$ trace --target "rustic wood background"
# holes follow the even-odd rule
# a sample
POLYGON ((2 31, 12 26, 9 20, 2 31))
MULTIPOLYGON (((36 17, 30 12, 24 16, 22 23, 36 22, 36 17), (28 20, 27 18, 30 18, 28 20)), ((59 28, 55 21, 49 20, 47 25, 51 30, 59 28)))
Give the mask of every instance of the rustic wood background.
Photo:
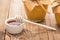
POLYGON ((22 9, 25 9, 21 6, 24 6, 20 4, 22 4, 21 0, 0 0, 0 40, 56 40, 60 40, 60 29, 56 24, 55 17, 54 19, 54 14, 47 14, 45 19, 42 23, 41 21, 40 23, 50 26, 54 27, 58 30, 54 31, 48 30, 43 28, 39 26, 33 25, 29 23, 26 23, 24 27, 24 29, 22 33, 17 35, 12 35, 7 32, 5 34, 5 23, 4 23, 7 18, 11 17, 15 17, 17 15, 21 15, 25 17, 26 15, 25 16, 25 11, 22 9), (50 15, 50 16, 49 17, 49 15, 50 15), (16 38, 17 38, 18 39, 16 39, 16 38))

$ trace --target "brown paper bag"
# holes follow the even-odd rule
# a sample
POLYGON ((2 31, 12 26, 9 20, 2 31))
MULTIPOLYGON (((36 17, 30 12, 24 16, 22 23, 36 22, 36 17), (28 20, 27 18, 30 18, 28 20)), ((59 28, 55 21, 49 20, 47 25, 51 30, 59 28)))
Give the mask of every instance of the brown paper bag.
POLYGON ((46 3, 46 1, 44 1, 45 4, 42 4, 42 1, 38 1, 38 3, 36 1, 31 1, 31 0, 25 0, 23 2, 24 3, 24 7, 26 12, 27 17, 30 20, 34 21, 34 22, 42 21, 45 18, 45 15, 46 15, 46 11, 44 11, 44 9, 40 6, 40 4, 43 5, 44 8, 45 8, 45 10, 47 10, 48 7, 48 3, 46 3), (41 2, 41 3, 40 3, 41 2), (39 3, 39 4, 38 4, 39 3))

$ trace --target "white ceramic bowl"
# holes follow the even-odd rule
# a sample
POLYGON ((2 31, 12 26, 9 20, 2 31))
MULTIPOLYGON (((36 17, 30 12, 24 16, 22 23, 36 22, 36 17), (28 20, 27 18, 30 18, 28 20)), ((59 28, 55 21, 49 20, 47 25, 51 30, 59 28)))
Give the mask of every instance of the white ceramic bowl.
POLYGON ((21 25, 17 26, 12 25, 8 24, 8 21, 15 20, 17 20, 13 18, 9 18, 7 19, 6 19, 5 23, 7 32, 11 33, 12 34, 16 34, 20 33, 23 29, 24 25, 24 23, 21 23, 21 25))

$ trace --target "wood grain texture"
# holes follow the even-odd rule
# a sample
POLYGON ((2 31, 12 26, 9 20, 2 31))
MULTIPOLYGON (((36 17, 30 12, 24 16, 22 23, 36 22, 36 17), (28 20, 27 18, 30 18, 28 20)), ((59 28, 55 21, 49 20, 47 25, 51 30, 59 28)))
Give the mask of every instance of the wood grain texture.
POLYGON ((41 27, 40 26, 38 26, 28 23, 27 22, 24 24, 24 30, 19 34, 18 35, 12 35, 7 32, 6 32, 6 35, 4 31, 5 31, 5 24, 4 24, 5 19, 10 18, 10 17, 15 17, 17 14, 18 16, 24 16, 25 17, 25 14, 24 13, 25 13, 23 8, 22 8, 23 5, 21 4, 21 0, 0 0, 0 40, 4 40, 4 35, 5 35, 5 40, 60 40, 60 28, 55 24, 55 20, 54 17, 51 17, 49 16, 50 14, 47 14, 46 18, 44 19, 44 21, 38 23, 45 24, 45 25, 51 26, 51 27, 54 27, 58 29, 55 31, 48 30, 41 27), (23 14, 22 13, 23 13, 23 14), (52 19, 52 20, 51 19, 52 19), (17 39, 16 39, 17 38, 17 39))
POLYGON ((1 4, 0 2, 0 26, 1 30, 0 30, 1 32, 4 28, 4 24, 6 17, 7 19, 9 8, 9 4, 10 0, 0 0, 1 4))
POLYGON ((60 3, 60 0, 56 0, 56 1, 60 3))
POLYGON ((9 10, 9 6, 10 0, 0 0, 0 40, 4 40, 5 35, 4 37, 5 33, 4 34, 5 31, 5 21, 7 18, 9 10))

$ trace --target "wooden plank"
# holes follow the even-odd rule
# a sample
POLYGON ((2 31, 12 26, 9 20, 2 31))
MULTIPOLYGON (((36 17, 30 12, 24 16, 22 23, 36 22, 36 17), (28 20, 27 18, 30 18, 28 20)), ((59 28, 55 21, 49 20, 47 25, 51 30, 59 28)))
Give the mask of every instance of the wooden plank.
POLYGON ((4 40, 4 37, 5 33, 1 31, 0 32, 0 40, 4 40))
POLYGON ((54 40, 60 40, 60 27, 56 25, 55 28, 57 29, 54 33, 53 31, 54 40))
POLYGON ((5 40, 10 40, 11 39, 7 34, 5 37, 5 40))
POLYGON ((2 35, 0 31, 0 33, 1 35, 0 36, 0 40, 4 40, 5 36, 5 35, 4 31, 5 33, 5 23, 4 23, 8 16, 9 8, 10 0, 0 0, 0 30, 1 32, 2 30, 2 35), (4 33, 4 34, 3 34, 3 33, 4 33))
POLYGON ((54 40, 55 39, 53 33, 53 31, 48 31, 48 34, 49 40, 54 40))
POLYGON ((55 39, 53 40, 60 40, 60 32, 53 32, 54 37, 55 39))
POLYGON ((47 32, 43 33, 45 32, 41 33, 40 34, 40 40, 49 40, 48 37, 48 36, 47 32))
POLYGON ((5 23, 5 19, 7 19, 9 8, 9 4, 10 0, 0 0, 0 40, 4 40, 5 35, 4 31, 5 33, 5 24, 4 21, 5 23))
POLYGON ((56 0, 56 1, 60 3, 60 0, 56 0))
POLYGON ((0 31, 4 30, 4 24, 6 17, 7 19, 9 8, 9 1, 11 0, 0 0, 1 1, 0 6, 0 29, 1 27, 0 31))
POLYGON ((24 28, 31 31, 33 33, 45 32, 47 31, 45 30, 43 30, 45 29, 39 26, 28 23, 26 23, 24 28))

